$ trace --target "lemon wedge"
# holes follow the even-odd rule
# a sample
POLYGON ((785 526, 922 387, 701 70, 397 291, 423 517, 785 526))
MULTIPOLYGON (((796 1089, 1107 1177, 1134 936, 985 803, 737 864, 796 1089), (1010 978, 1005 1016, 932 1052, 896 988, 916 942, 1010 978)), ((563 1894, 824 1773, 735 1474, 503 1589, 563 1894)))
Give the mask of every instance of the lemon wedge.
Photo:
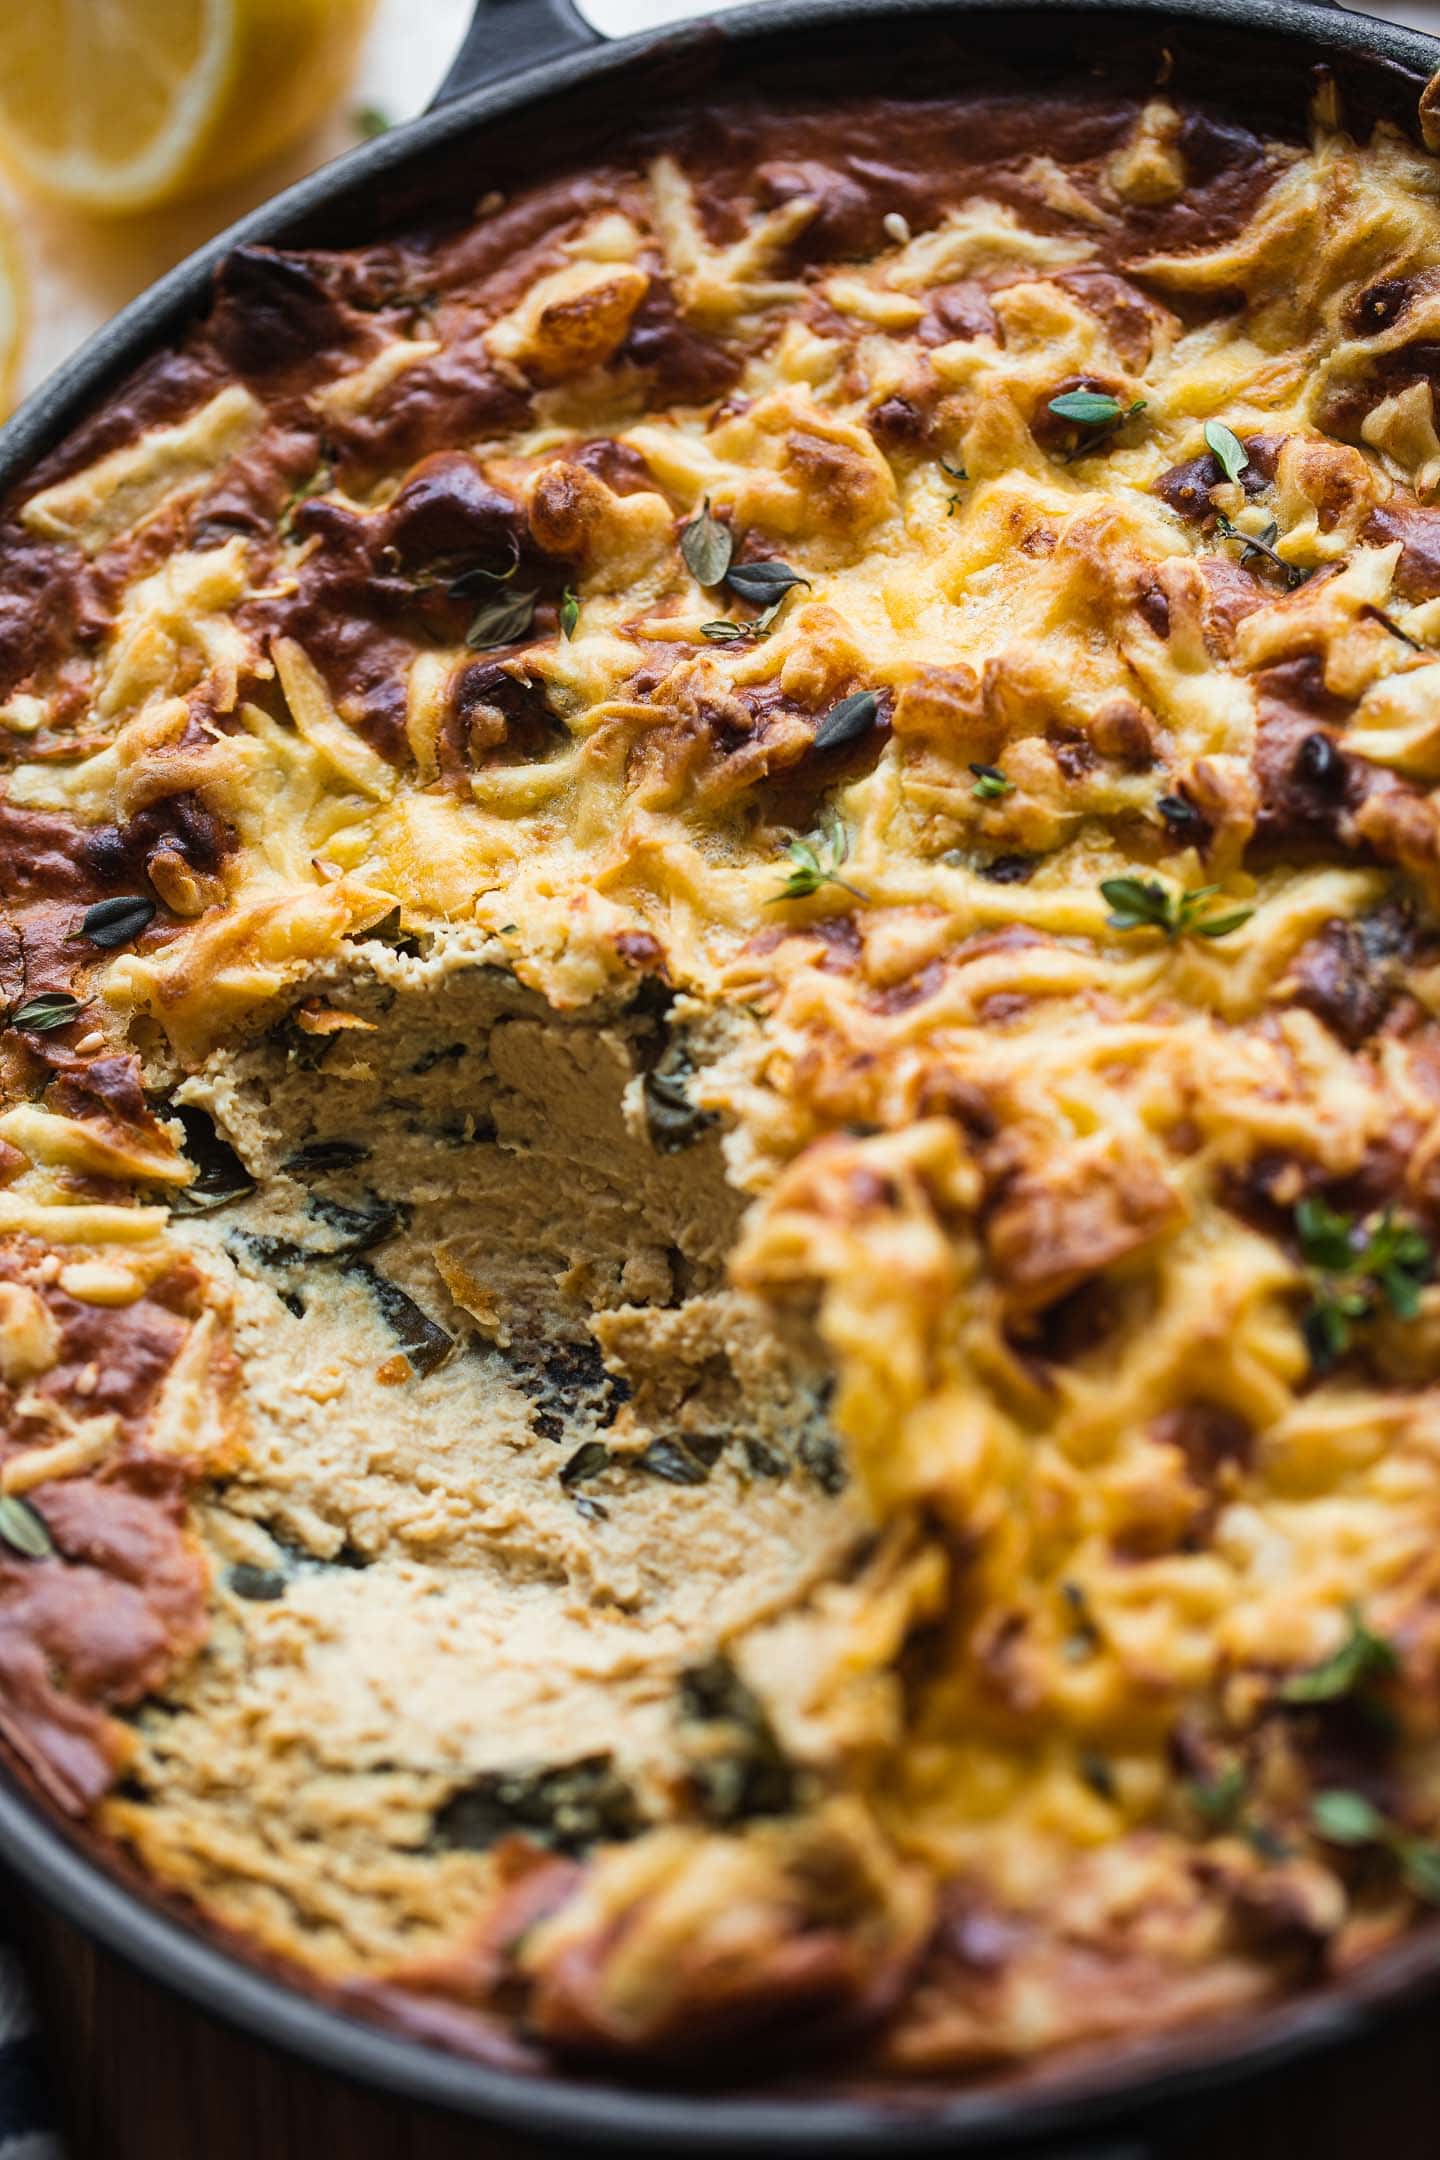
POLYGON ((126 213, 166 203, 230 181, 262 163, 309 129, 339 95, 374 10, 374 0, 41 0, 0 0, 0 151, 24 181, 66 202, 95 212, 126 213))
POLYGON ((19 359, 23 345, 27 311, 26 288, 19 251, 4 205, 0 202, 0 420, 5 417, 13 401, 19 359))

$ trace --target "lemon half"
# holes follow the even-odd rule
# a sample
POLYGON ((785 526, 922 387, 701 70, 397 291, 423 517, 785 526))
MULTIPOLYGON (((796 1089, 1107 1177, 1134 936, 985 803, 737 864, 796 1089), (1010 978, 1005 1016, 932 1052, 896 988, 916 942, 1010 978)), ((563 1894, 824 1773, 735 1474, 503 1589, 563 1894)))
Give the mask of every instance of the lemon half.
POLYGON ((337 97, 353 67, 375 0, 42 0, 0 0, 0 149, 25 181, 69 203, 94 211, 126 214, 231 181, 270 157, 313 125, 337 97))
POLYGON ((4 419, 14 399, 18 365, 24 340, 27 315, 26 286, 19 251, 5 206, 0 201, 0 420, 4 419))

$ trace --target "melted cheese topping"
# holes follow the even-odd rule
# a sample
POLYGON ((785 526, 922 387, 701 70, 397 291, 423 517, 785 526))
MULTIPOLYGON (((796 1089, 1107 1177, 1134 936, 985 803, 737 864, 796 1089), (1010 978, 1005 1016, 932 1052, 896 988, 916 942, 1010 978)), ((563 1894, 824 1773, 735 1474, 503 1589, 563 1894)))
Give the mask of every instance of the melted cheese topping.
POLYGON ((105 1820, 208 1911, 413 2025, 437 1998, 462 2041, 518 1996, 541 2043, 642 2051, 798 2013, 871 2017, 878 2061, 941 2070, 1221 2011, 1370 1948, 1411 1917, 1440 1813, 1436 1718, 1440 1303, 1427 1260, 1440 1215, 1440 511, 1434 394, 1440 168, 1388 127, 1363 146, 1321 119, 1307 147, 1234 137, 1228 202, 1186 225, 1219 156, 1183 105, 1156 91, 1111 112, 1083 150, 1043 145, 862 204, 863 245, 822 238, 859 183, 804 156, 726 195, 688 137, 598 189, 517 203, 418 300, 340 257, 244 269, 312 312, 305 354, 272 383, 221 307, 205 396, 26 495, 18 529, 106 575, 104 623, 39 654, 10 689, 8 803, 31 864, 16 1001, 73 982, 84 1012, 40 1035, 13 1009, 0 1228, 19 1256, 0 1327, 12 1427, 4 1490, 37 1495, 125 1456, 182 1465, 213 1578, 211 1639, 174 1631, 166 1703, 125 1740, 133 1783, 105 1820), (399 1311, 361 1253, 303 1297, 286 1251, 364 1196, 306 1202, 281 1153, 333 1128, 338 1106, 414 1217, 385 1229, 404 1304, 482 1351, 430 1373, 423 1332, 377 1365, 374 1331, 399 1311), (827 1402, 854 1487, 754 1494, 738 1470, 614 1521, 573 1508, 586 1478, 720 1420, 784 1451, 827 1402), (62 1368, 55 1299, 124 1317, 177 1264, 202 1286, 128 1437, 36 1377, 62 1368), (585 1338, 636 1393, 614 1440, 554 1409, 591 1468, 535 1455, 515 1346, 585 1338), (647 981, 687 1059, 667 1095, 749 1205, 738 1231, 710 1187, 646 1168, 654 1060, 630 1002, 647 981), (502 1101, 496 1157, 432 1180, 443 1123, 403 1056, 447 1030, 487 1063, 444 1098, 451 1123, 502 1101), (184 1105, 209 1111, 262 1193, 187 1215, 184 1105), (75 939, 85 878, 51 875, 39 835, 115 893, 158 911, 113 953, 75 939), (74 1080, 121 1049, 137 1054, 163 1114, 74 1080), (1342 1784, 1375 1810, 1360 1856, 1326 1831, 1324 1790, 1342 1784), (520 1021, 463 988, 478 968, 527 1004, 531 1065, 511 1069, 520 1021), (357 1549, 371 1568, 304 1574, 357 1549))

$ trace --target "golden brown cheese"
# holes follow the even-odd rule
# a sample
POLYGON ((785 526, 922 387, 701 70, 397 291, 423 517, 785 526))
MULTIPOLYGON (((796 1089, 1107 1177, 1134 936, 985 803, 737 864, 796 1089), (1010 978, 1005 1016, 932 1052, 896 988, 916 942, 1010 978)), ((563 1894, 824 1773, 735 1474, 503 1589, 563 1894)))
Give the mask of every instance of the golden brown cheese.
POLYGON ((348 256, 243 250, 223 268, 212 313, 21 490, 0 539, 0 972, 0 1407, 0 1723, 34 1776, 218 1924, 373 2014, 461 2048, 651 2060, 756 2035, 864 2033, 874 2067, 949 2073, 1233 2011, 1372 1952, 1440 1892, 1440 1290, 1429 1281, 1440 1222, 1440 443, 1434 407, 1440 166, 1389 125, 1357 143, 1327 106, 1302 144, 1218 121, 1174 80, 1066 92, 679 117, 630 158, 483 204, 473 224, 348 256))

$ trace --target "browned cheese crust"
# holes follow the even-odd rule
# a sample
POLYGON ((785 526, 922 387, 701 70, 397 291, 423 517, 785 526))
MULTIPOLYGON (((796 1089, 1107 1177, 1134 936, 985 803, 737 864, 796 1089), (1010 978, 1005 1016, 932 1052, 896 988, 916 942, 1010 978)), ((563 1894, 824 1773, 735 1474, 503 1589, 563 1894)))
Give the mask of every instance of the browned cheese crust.
POLYGON ((1329 90, 1291 141, 1208 108, 1164 78, 1149 86, 682 112, 609 161, 351 253, 238 251, 183 346, 159 355, 17 491, 0 528, 0 1729, 35 1782, 212 1925, 372 2017, 522 2063, 835 2049, 881 2073, 955 2073, 1239 2010, 1371 1956, 1440 1893, 1440 943, 1440 165, 1389 126, 1356 141, 1329 90))

